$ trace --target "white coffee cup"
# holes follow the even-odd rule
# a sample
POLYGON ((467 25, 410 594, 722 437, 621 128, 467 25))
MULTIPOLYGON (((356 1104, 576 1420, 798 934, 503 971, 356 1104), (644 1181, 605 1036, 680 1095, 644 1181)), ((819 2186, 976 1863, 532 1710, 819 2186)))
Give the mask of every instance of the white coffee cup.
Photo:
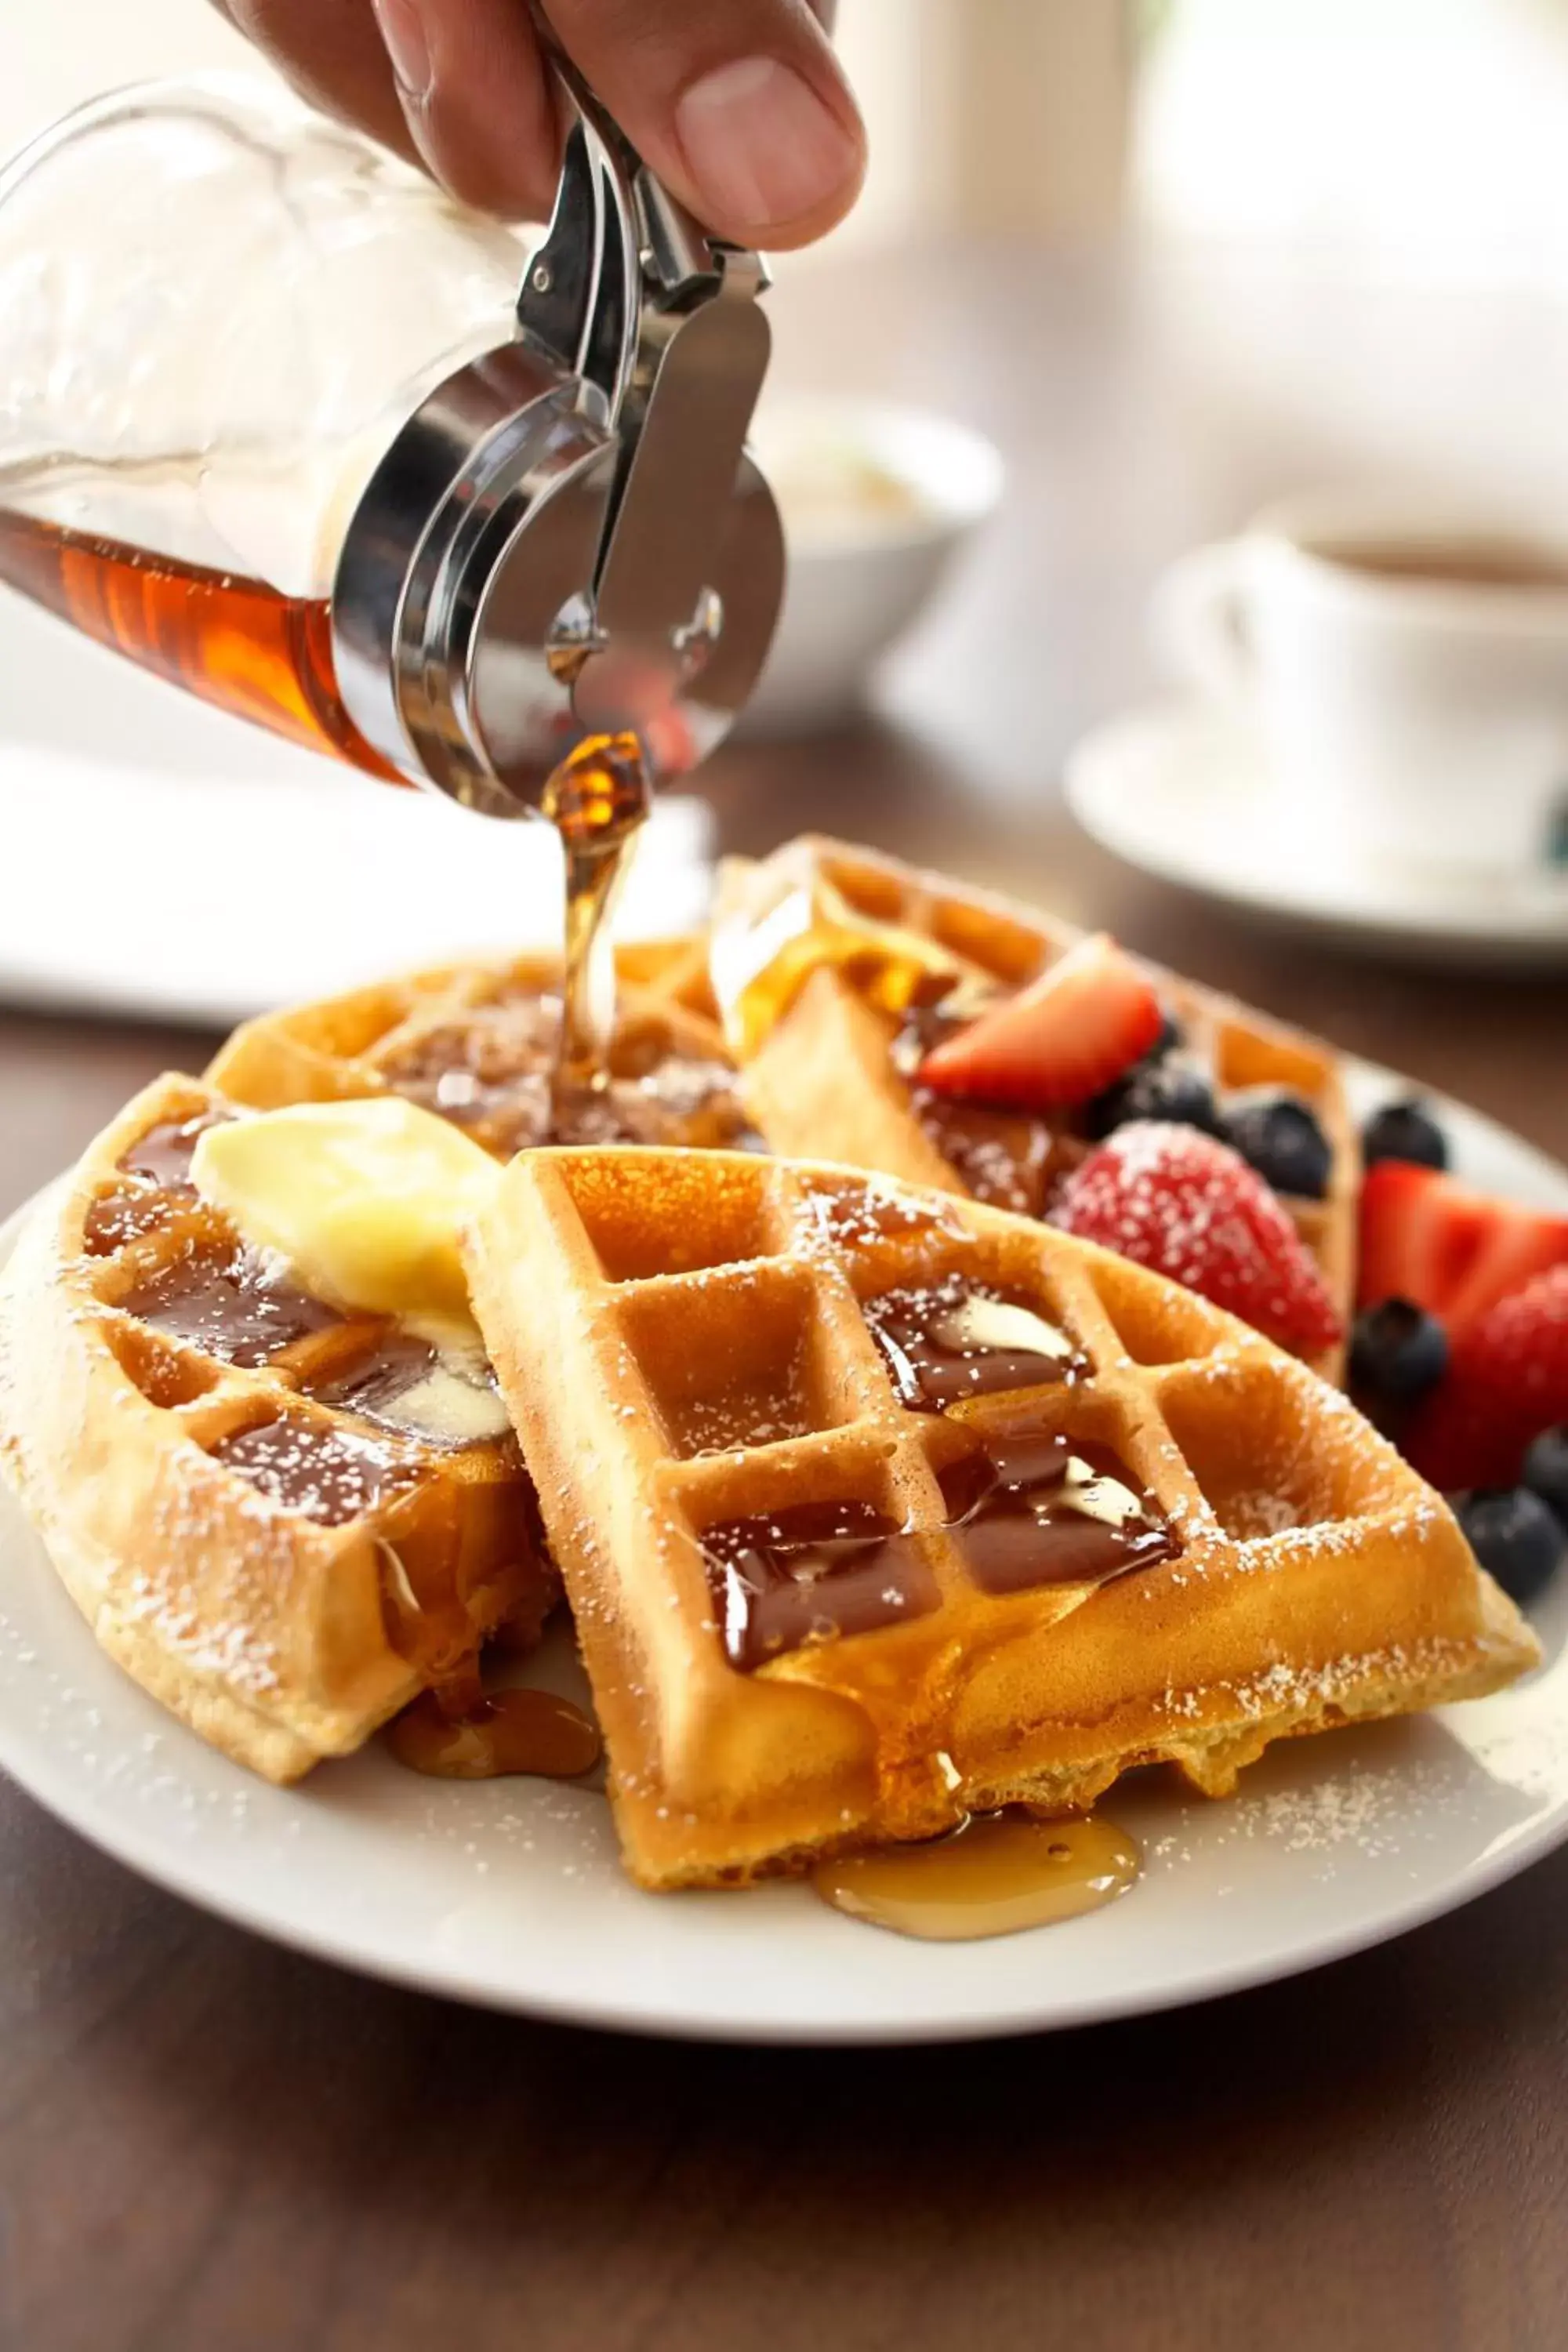
POLYGON ((1238 539, 1195 551, 1168 572, 1156 598, 1153 627, 1165 654, 1191 683, 1259 725, 1284 838, 1331 851, 1491 876, 1546 877, 1568 856, 1568 543, 1409 499, 1347 493, 1292 502, 1266 512, 1238 539))

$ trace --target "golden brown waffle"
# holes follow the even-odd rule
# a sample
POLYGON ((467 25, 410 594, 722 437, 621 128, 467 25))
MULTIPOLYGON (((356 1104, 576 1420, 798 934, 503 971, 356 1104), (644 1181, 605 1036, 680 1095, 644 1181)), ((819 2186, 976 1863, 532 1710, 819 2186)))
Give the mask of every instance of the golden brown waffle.
POLYGON ((742 1879, 868 1840, 926 1837, 973 1811, 1017 1801, 1051 1812, 1086 1806, 1130 1765, 1166 1759, 1216 1794, 1273 1738, 1495 1689, 1538 1655, 1523 1620, 1475 1563, 1447 1507, 1340 1396, 1300 1363, 1192 1294, 1035 1221, 844 1171, 728 1155, 547 1150, 513 1160, 468 1241, 476 1309, 539 1489, 608 1742, 618 1826, 632 1874, 653 1888, 742 1879), (1011 1391, 974 1394, 980 1377, 960 1369, 961 1401, 942 1411, 910 1409, 871 1327, 896 1331, 898 1302, 952 1299, 974 1285, 1044 1318, 1058 1360, 1007 1369, 1011 1391), (956 1528, 977 1469, 1030 1446, 1081 1457, 1105 1484, 1053 1513, 1049 1549, 983 1515, 956 1528), (813 1583, 763 1550, 834 1505, 833 1526, 867 1541, 813 1583))
MULTIPOLYGON (((466 1675, 483 1636, 504 1625, 524 1639, 536 1633, 556 1588, 539 1538, 536 1503, 510 1432, 470 1443, 440 1438, 418 1405, 437 1368, 429 1348, 384 1318, 351 1318, 272 1275, 189 1185, 190 1158, 201 1128, 233 1112, 208 1086, 169 1076, 146 1089, 89 1150, 69 1181, 40 1205, 20 1240, 0 1291, 0 1455, 67 1586, 106 1650, 143 1686, 215 1745, 273 1780, 292 1780, 321 1757, 347 1752, 423 1687, 466 1675)), ((479 1360, 464 1371, 477 1388, 489 1377, 479 1360)))
MULTIPOLYGON (((559 1019, 559 966, 550 958, 534 955, 502 963, 457 966, 396 980, 254 1020, 236 1031, 209 1068, 208 1080, 231 1099, 259 1109, 394 1091, 441 1113, 500 1157, 544 1139, 551 1123, 550 1085, 559 1019)), ((618 994, 610 1088, 585 1106, 574 1140, 633 1140, 727 1146, 751 1140, 707 976, 705 940, 690 938, 621 948, 616 954, 618 994)))
MULTIPOLYGON (((916 1029, 875 1000, 879 993, 900 1004, 944 987, 942 973, 889 971, 889 957, 876 950, 858 960, 842 938, 826 959, 800 961, 771 994, 764 980, 749 992, 744 1019, 730 1019, 731 1042, 742 1058, 746 1103, 775 1151, 825 1157, 975 1197, 996 1206, 1040 1214, 1059 1181, 1092 1149, 1066 1125, 959 1105, 916 1089, 910 1079, 922 1046, 916 1029)), ((730 868, 721 893, 715 937, 753 927, 760 913, 774 919, 792 895, 826 891, 838 921, 893 928, 946 964, 947 975, 974 992, 1019 987, 1062 955, 1081 934, 1009 901, 833 840, 802 836, 757 866, 730 868)), ((1298 1093, 1312 1107, 1331 1149, 1331 1174, 1322 1201, 1284 1198, 1282 1203, 1320 1268, 1345 1330, 1352 1312, 1360 1152, 1337 1055, 1331 1047, 1177 976, 1155 971, 1163 1003, 1186 1033, 1184 1051, 1208 1073, 1218 1092, 1277 1085, 1298 1093)), ((1311 1360, 1315 1369, 1337 1381, 1344 1368, 1343 1343, 1311 1360)))

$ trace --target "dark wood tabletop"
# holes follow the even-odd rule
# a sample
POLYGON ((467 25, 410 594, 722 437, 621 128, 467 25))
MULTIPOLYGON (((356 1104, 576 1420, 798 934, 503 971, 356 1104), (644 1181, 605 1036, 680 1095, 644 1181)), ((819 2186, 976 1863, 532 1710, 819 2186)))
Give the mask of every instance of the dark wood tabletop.
MULTIPOLYGON (((1001 2044, 867 2053, 752 2052, 637 2041, 484 2015, 357 1979, 271 1947, 144 1885, 0 1784, 0 2348, 13 2352, 916 2352, 958 2345, 1145 2352, 1556 2352, 1568 2339, 1568 1852, 1452 1918, 1307 1978, 1164 2018, 1001 2044)), ((1012 469, 1008 507, 900 670, 885 712, 828 740, 729 751, 710 780, 726 844, 757 849, 807 825, 850 835, 1008 887, 1468 1099, 1568 1157, 1568 992, 1562 983, 1400 971, 1244 927, 1120 868, 1076 835, 1058 799, 1060 760, 1074 735, 1149 686, 1142 607, 1158 566, 1331 458, 1299 423, 1211 404, 1170 362, 1157 299, 1136 269, 1047 261, 998 247, 788 274, 774 297, 784 373, 946 407, 994 435, 1012 469)), ((201 1063, 203 1035, 16 1013, 0 1015, 0 1211, 20 1202, 159 1067, 201 1063)))

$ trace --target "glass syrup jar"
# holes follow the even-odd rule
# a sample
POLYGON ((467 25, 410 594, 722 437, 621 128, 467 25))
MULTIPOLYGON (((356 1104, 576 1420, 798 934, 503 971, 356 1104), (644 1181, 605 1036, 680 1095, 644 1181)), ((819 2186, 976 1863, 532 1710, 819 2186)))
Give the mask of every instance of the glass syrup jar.
POLYGON ((43 134, 0 175, 0 577, 100 641, 223 708, 381 776, 433 786, 470 807, 510 817, 548 806, 551 777, 587 742, 634 736, 652 782, 684 772, 714 746, 750 692, 776 620, 784 562, 777 509, 743 443, 768 352, 759 257, 710 240, 669 197, 563 62, 575 111, 552 226, 531 257, 511 231, 463 212, 403 164, 267 84, 237 79, 149 85, 99 100, 43 134))

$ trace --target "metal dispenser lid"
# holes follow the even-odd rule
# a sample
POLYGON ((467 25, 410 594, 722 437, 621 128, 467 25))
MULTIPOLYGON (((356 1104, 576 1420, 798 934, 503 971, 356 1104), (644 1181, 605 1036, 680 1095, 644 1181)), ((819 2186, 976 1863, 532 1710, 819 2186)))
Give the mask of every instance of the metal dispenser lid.
POLYGON ((334 656, 342 698, 363 735, 398 768, 478 811, 511 817, 537 811, 549 775, 587 738, 633 732, 655 786, 691 769, 721 740, 749 696, 768 650, 782 599, 784 559, 779 511, 743 442, 770 353, 770 332, 756 299, 770 282, 759 255, 709 237, 653 175, 563 57, 555 64, 575 109, 551 227, 522 276, 516 338, 447 377, 405 422, 351 517, 331 590, 334 656))

